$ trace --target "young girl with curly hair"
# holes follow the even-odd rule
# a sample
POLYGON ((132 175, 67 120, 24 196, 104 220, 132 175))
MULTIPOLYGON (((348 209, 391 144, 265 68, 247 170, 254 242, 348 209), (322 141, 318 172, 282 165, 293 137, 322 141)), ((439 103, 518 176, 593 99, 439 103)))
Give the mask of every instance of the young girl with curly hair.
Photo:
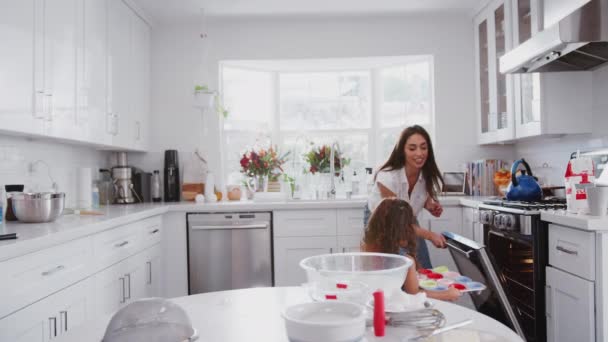
MULTIPOLYGON (((416 256, 416 251, 417 235, 414 227, 416 220, 411 207, 406 201, 395 198, 385 198, 379 204, 371 216, 365 231, 362 243, 362 250, 366 252, 370 252, 394 254, 400 254, 400 249, 407 249, 407 256, 414 261, 414 265, 408 269, 406 278, 402 289, 409 294, 415 294, 420 292, 418 280, 416 272, 417 267, 416 256)), ((462 293, 453 287, 443 291, 426 291, 427 297, 442 300, 453 301, 459 298, 462 293)))

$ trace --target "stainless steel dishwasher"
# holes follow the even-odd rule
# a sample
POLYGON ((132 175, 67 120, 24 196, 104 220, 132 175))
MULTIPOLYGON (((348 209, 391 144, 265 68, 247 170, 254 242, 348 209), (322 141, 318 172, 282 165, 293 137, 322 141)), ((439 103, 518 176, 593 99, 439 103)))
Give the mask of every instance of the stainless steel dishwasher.
POLYGON ((189 294, 193 294, 216 291, 254 287, 273 286, 271 228, 271 212, 256 212, 254 213, 229 213, 187 214, 188 227, 189 294))

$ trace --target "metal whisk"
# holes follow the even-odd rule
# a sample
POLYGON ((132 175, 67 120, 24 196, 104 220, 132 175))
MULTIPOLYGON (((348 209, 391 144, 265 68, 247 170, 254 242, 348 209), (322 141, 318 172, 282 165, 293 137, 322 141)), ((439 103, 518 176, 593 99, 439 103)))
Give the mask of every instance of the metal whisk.
POLYGON ((415 328, 419 330, 429 330, 431 331, 442 327, 446 324, 446 319, 443 313, 435 309, 427 309, 395 313, 390 313, 389 316, 388 324, 392 326, 405 326, 415 328))

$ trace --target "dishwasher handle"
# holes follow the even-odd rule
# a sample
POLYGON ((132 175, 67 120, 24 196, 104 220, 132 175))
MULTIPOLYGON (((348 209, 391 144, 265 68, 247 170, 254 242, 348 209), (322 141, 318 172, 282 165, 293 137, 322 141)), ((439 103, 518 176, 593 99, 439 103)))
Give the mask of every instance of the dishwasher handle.
POLYGON ((232 225, 192 225, 189 229, 196 230, 209 230, 232 229, 267 229, 269 225, 268 223, 253 223, 255 224, 232 225))

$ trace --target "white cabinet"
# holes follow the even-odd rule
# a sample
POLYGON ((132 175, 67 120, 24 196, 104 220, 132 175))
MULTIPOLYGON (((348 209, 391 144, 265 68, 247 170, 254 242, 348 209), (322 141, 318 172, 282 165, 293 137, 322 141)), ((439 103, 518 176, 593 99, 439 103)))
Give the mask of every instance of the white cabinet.
MULTIPOLYGON (((436 233, 440 234, 445 231, 463 235, 462 222, 463 224, 462 213, 462 209, 459 207, 445 207, 441 217, 434 217, 424 209, 418 218, 420 226, 436 233)), ((426 241, 429 251, 431 262, 434 267, 443 265, 447 266, 450 270, 455 270, 457 269, 456 265, 447 248, 445 249, 436 248, 432 243, 426 241)))
POLYGON ((132 78, 133 86, 132 90, 133 94, 131 98, 132 103, 133 127, 134 145, 137 150, 146 150, 150 138, 148 134, 150 130, 150 62, 150 30, 148 25, 135 14, 133 12, 131 16, 132 40, 132 67, 133 73, 132 78))
POLYGON ((107 82, 107 53, 108 53, 106 28, 108 15, 108 0, 87 0, 79 2, 79 13, 83 13, 80 18, 77 45, 76 98, 76 125, 81 135, 82 140, 109 146, 112 142, 112 135, 108 133, 107 126, 109 122, 106 116, 107 94, 108 87, 107 82))
POLYGON ((142 261, 145 266, 145 276, 143 280, 143 297, 159 297, 161 289, 160 287, 161 281, 161 253, 160 244, 147 250, 142 253, 142 261))
POLYGON ((479 221, 479 214, 477 209, 475 208, 464 207, 462 210, 462 225, 461 229, 462 233, 461 235, 471 240, 475 241, 474 235, 475 233, 475 226, 479 221))
POLYGON ((34 87, 34 73, 39 74, 41 66, 34 62, 34 55, 41 55, 42 43, 40 34, 35 34, 36 30, 42 32, 42 26, 34 24, 42 22, 42 10, 39 4, 40 0, 24 0, 20 1, 6 0, 0 0, 0 40, 3 44, 2 53, 2 63, 0 63, 0 92, 2 99, 0 103, 0 130, 12 132, 28 133, 37 135, 42 133, 42 114, 43 91, 41 81, 37 88, 34 87))
MULTIPOLYGON (((42 80, 45 102, 44 106, 46 110, 44 131, 45 135, 58 138, 75 140, 80 138, 76 123, 76 32, 82 29, 78 24, 78 0, 59 0, 55 1, 43 0, 44 9, 43 32, 43 61, 42 80)), ((34 75, 39 81, 40 75, 34 75)))
POLYGON ((129 146, 132 141, 132 133, 133 129, 130 124, 129 116, 131 115, 130 100, 130 95, 133 85, 131 81, 133 71, 130 67, 131 59, 131 28, 130 24, 131 16, 131 10, 120 0, 108 0, 108 25, 107 29, 108 35, 108 86, 107 115, 110 117, 109 132, 113 136, 112 143, 114 146, 121 147, 129 146))
POLYGON ((150 47, 150 31, 146 23, 140 18, 121 0, 109 0, 108 24, 108 40, 109 44, 108 65, 108 90, 107 113, 109 123, 108 132, 113 136, 112 144, 117 147, 136 150, 143 150, 147 147, 149 119, 150 47))
POLYGON ((306 276, 305 272, 299 265, 301 260, 311 256, 336 252, 336 237, 321 236, 305 237, 300 236, 298 237, 280 237, 274 239, 274 270, 275 286, 298 286, 306 282, 306 276))
POLYGON ((476 74, 476 83, 478 142, 484 144, 497 143, 512 140, 515 134, 513 123, 514 110, 513 93, 513 76, 501 74, 499 70, 499 58, 512 48, 511 27, 511 8, 509 0, 497 0, 489 3, 487 7, 475 17, 474 23, 476 74))
POLYGON ((546 267, 546 306, 547 328, 547 342, 573 341, 595 341, 595 306, 594 283, 559 270, 552 267, 546 267))
POLYGON ((349 209, 297 210, 286 210, 274 211, 273 218, 274 270, 275 286, 299 286, 306 281, 306 275, 299 265, 300 261, 306 257, 323 254, 355 252, 359 251, 364 229, 363 220, 363 208, 349 209))
POLYGON ((0 320, 0 340, 15 342, 44 342, 52 340, 77 327, 91 317, 90 280, 86 279, 50 296, 0 320))

